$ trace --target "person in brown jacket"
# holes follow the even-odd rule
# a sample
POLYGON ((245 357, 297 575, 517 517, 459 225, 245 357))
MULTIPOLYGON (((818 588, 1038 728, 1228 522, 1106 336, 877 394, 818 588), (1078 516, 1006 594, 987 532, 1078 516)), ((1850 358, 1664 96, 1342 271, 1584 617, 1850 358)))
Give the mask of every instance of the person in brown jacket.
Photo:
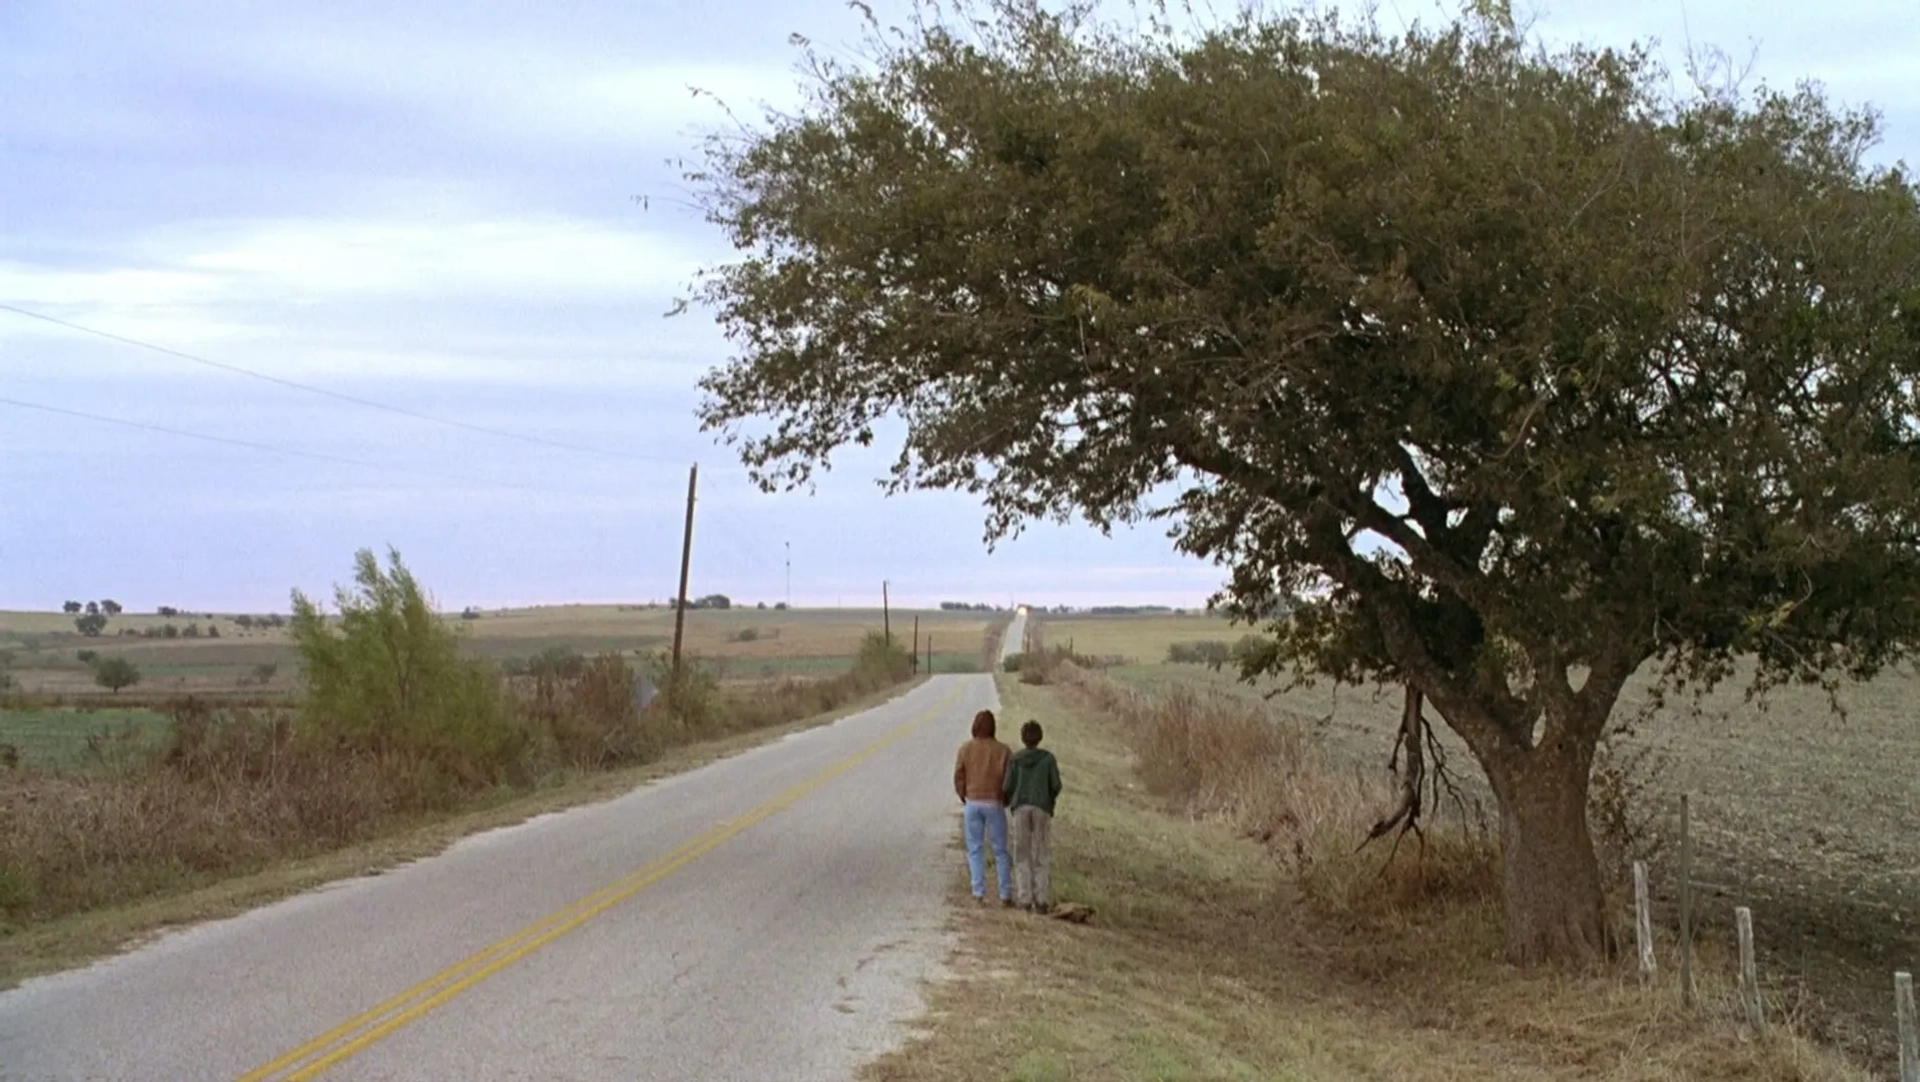
POLYGON ((1009 746, 995 739, 995 718, 991 710, 981 710, 973 719, 970 739, 958 751, 954 773, 955 790, 964 807, 964 829, 971 876, 971 889, 976 902, 986 902, 986 890, 984 841, 991 839, 1002 904, 1013 907, 1013 870, 1008 848, 1008 821, 1003 801, 1003 786, 1011 753, 1009 746))

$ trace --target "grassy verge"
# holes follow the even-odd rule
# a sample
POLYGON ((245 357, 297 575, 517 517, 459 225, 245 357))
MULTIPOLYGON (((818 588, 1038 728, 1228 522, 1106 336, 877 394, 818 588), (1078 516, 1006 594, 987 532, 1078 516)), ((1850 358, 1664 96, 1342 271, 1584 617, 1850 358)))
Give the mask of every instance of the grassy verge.
MULTIPOLYGON (((1597 1079, 1666 1082, 1682 1079, 1837 1080, 1867 1077, 1780 1027, 1758 1038, 1740 1035, 1726 987, 1711 976, 1728 970, 1722 958, 1702 957, 1703 1007, 1685 1014, 1672 987, 1644 991, 1622 970, 1583 975, 1517 971, 1499 962, 1499 915, 1468 840, 1441 841, 1425 865, 1402 856, 1386 873, 1377 871, 1385 853, 1322 845, 1352 812, 1311 808, 1313 798, 1366 790, 1362 782, 1317 776, 1311 758, 1276 764, 1271 783, 1285 791, 1257 800, 1245 776, 1247 743, 1188 729, 1184 779, 1139 769, 1141 751, 1168 756, 1170 729, 1072 690, 1001 679, 1007 721, 1039 719, 1061 761, 1067 786, 1054 832, 1056 895, 1094 908, 1092 923, 1077 925, 997 910, 961 909, 962 947, 952 978, 931 988, 932 1016, 919 1039, 869 1069, 874 1082, 942 1082, 946 1080, 1329 1079, 1597 1079), (1263 816, 1291 812, 1284 844, 1247 837, 1263 816)), ((1292 754, 1285 740, 1259 752, 1292 754)))
POLYGON ((302 859, 282 861, 248 874, 180 881, 141 900, 28 924, 0 925, 0 990, 30 977, 68 968, 133 947, 168 928, 226 917, 344 878, 370 874, 434 855, 464 836, 521 822, 534 816, 613 798, 655 779, 687 771, 802 730, 828 724, 906 693, 925 681, 923 677, 877 691, 810 717, 674 747, 646 764, 607 771, 572 771, 555 775, 544 788, 531 792, 505 793, 455 812, 421 820, 378 838, 302 859))

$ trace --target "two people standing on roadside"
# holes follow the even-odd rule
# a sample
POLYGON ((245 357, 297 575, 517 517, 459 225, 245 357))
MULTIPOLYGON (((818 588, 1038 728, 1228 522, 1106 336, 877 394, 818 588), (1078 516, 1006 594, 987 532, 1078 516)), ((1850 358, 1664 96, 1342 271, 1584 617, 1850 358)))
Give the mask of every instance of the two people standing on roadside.
POLYGON ((982 710, 973 718, 971 738, 958 751, 954 775, 955 791, 963 803, 966 845, 971 875, 971 891, 977 903, 986 902, 986 845, 991 842, 1002 905, 1040 912, 1050 908, 1051 820, 1061 787, 1059 767, 1052 753, 1038 748, 1044 734, 1036 721, 1028 721, 1021 729, 1023 749, 1017 754, 995 738, 996 720, 991 710, 982 710), (1012 856, 1008 847, 1009 812, 1012 818, 1012 856))

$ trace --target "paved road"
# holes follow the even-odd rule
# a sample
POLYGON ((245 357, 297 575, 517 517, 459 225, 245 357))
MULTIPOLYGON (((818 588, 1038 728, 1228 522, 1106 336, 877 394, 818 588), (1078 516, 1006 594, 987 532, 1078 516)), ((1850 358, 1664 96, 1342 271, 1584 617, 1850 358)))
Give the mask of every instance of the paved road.
POLYGON ((1003 666, 1007 658, 1023 651, 1028 618, 1025 613, 1016 610, 1002 639, 1002 646, 999 659, 1003 666))
POLYGON ((939 676, 892 703, 598 804, 470 838, 441 855, 374 877, 342 883, 237 918, 196 927, 88 969, 34 981, 0 996, 0 1079, 10 1082, 78 1079, 171 1082, 205 1079, 558 1080, 836 1080, 905 1037, 901 1022, 919 1010, 918 985, 946 952, 944 904, 956 810, 949 786, 950 761, 974 711, 996 703, 988 676, 939 676))

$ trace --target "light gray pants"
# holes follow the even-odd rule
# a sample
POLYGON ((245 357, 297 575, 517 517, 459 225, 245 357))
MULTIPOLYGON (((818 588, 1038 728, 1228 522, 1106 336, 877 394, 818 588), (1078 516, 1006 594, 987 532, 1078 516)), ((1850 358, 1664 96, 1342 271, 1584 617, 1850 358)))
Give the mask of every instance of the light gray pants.
POLYGON ((1033 904, 1048 908, 1052 901, 1050 886, 1051 848, 1051 814, 1033 805, 1022 805, 1011 813, 1011 837, 1016 903, 1022 906, 1033 904))

